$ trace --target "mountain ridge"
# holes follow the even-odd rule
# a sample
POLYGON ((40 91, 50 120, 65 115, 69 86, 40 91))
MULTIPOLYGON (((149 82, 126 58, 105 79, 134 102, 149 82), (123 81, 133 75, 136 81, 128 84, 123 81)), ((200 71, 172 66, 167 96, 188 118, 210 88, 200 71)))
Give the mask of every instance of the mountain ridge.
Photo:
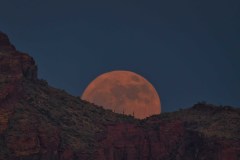
POLYGON ((46 81, 38 79, 37 74, 37 66, 33 58, 27 54, 17 51, 10 42, 6 34, 0 32, 0 160, 33 160, 76 160, 81 159, 132 160, 136 159, 141 160, 190 160, 194 159, 199 160, 240 160, 240 110, 236 108, 225 106, 220 107, 204 103, 200 103, 196 104, 191 108, 169 113, 163 113, 160 115, 155 115, 142 120, 135 119, 131 116, 117 114, 85 101, 71 95, 62 90, 59 90, 48 85, 46 81))

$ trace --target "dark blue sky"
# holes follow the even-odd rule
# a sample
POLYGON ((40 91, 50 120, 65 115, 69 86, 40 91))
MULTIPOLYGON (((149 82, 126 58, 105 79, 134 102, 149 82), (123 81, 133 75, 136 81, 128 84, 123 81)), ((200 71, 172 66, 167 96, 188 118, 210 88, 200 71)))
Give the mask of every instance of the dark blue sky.
POLYGON ((136 1, 130 0, 126 1, 72 0, 1 0, 0 19, 0 30, 8 34, 11 40, 19 50, 26 52, 34 57, 39 67, 39 77, 48 81, 50 85, 63 89, 74 95, 81 95, 86 86, 98 75, 113 70, 130 70, 142 75, 154 85, 161 97, 163 111, 171 111, 190 106, 200 101, 205 101, 216 104, 240 106, 240 0, 178 0, 136 1))

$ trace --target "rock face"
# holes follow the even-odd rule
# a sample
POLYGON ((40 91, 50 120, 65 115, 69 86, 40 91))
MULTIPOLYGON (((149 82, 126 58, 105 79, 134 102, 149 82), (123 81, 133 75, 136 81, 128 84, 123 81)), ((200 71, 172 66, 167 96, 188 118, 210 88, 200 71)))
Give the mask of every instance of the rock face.
MULTIPOLYGON (((142 127, 131 124, 126 123, 118 124, 111 126, 107 127, 105 135, 108 135, 101 142, 100 147, 96 156, 97 159, 112 159, 116 160, 125 159, 166 159, 174 155, 175 157, 180 156, 181 153, 179 152, 181 148, 179 145, 186 137, 187 133, 183 126, 185 126, 179 121, 173 121, 175 122, 164 123, 160 124, 159 127, 147 129, 142 128, 142 127)), ((197 139, 193 139, 194 141, 197 139)))
POLYGON ((0 31, 0 50, 3 51, 15 51, 16 49, 15 48, 10 42, 7 35, 3 33, 0 31))
MULTIPOLYGON (((32 81, 37 80, 37 67, 32 57, 29 56, 16 50, 14 46, 10 43, 8 38, 5 34, 0 32, 0 90, 1 88, 0 97, 0 106, 5 105, 4 101, 5 102, 15 95, 17 95, 20 88, 21 88, 19 85, 23 79, 27 79, 32 80, 32 81)), ((5 116, 1 117, 5 117, 9 113, 5 112, 5 116)))
POLYGON ((29 55, 17 51, 11 43, 6 35, 0 32, 0 160, 76 160, 80 159, 119 160, 230 160, 240 160, 240 110, 230 107, 219 107, 207 104, 201 103, 195 105, 191 108, 172 113, 165 113, 142 120, 137 120, 130 116, 126 116, 114 113, 70 95, 63 91, 50 87, 46 82, 37 78, 37 67, 34 61, 29 55))
POLYGON ((6 81, 18 81, 23 77, 28 79, 35 80, 37 79, 37 67, 34 62, 33 58, 26 54, 20 52, 16 50, 14 46, 10 43, 8 37, 4 34, 0 32, 0 74, 0 78, 1 82, 6 81))
MULTIPOLYGON (((147 130, 140 127, 128 124, 117 124, 113 126, 110 126, 107 128, 106 137, 100 141, 100 146, 96 154, 96 159, 105 160, 130 160, 134 159, 139 160, 149 160, 147 159, 156 160, 191 160, 195 159, 208 160, 208 159, 215 160, 238 160, 240 157, 240 144, 239 140, 228 140, 220 138, 207 137, 201 133, 187 130, 184 126, 185 126, 181 121, 177 120, 177 121, 168 122, 162 121, 164 122, 156 122, 157 126, 147 130)), ((145 125, 151 126, 151 124, 147 123, 145 125)))
POLYGON ((9 116, 11 115, 13 111, 12 102, 14 102, 18 95, 21 88, 20 84, 21 82, 24 78, 32 80, 36 80, 37 78, 37 68, 34 61, 31 57, 26 54, 17 51, 13 45, 10 42, 8 38, 4 33, 0 32, 0 91, 1 89, 0 96, 0 133, 2 133, 7 127, 9 120, 9 116))

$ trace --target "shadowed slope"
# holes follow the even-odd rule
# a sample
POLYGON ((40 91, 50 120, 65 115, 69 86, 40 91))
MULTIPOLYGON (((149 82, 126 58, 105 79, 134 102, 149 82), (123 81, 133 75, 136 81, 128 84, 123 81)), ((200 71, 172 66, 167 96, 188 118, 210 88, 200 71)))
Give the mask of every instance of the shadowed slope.
POLYGON ((240 156, 240 111, 231 107, 218 107, 206 104, 198 104, 189 109, 171 113, 162 113, 161 115, 150 117, 144 120, 137 120, 132 117, 114 113, 70 95, 63 91, 48 86, 47 82, 37 78, 37 68, 33 59, 29 56, 16 50, 10 43, 6 35, 0 32, 0 160, 55 160, 97 159, 120 160, 131 160, 135 159, 142 160, 191 160, 195 159, 202 160, 238 160, 240 156))

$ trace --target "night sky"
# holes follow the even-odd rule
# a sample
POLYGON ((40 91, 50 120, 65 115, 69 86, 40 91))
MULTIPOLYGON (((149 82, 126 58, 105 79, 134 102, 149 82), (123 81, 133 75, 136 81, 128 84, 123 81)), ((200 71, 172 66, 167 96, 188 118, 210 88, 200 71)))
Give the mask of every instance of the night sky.
POLYGON ((114 70, 130 70, 143 76, 153 84, 160 95, 162 106, 162 111, 174 111, 182 108, 189 107, 198 102, 203 101, 210 103, 240 107, 240 0, 161 0, 153 1, 149 0, 141 1, 126 0, 128 1, 72 0, 1 0, 0 19, 0 30, 6 33, 18 50, 29 53, 36 60, 39 70, 39 77, 48 81, 50 85, 65 90, 74 96, 80 96, 87 85, 100 74, 114 70))

